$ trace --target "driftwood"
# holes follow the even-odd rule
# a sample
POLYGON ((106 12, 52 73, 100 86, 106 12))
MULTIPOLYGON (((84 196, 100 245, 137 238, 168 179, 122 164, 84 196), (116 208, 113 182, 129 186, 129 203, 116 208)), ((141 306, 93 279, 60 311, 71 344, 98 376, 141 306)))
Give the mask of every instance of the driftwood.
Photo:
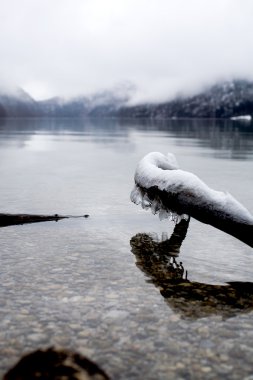
POLYGON ((159 199, 163 206, 165 210, 170 210, 180 215, 183 214, 187 214, 199 221, 203 223, 208 224, 222 231, 227 233, 240 240, 251 247, 253 247, 253 223, 250 224, 242 220, 234 218, 227 217, 225 214, 221 214, 212 207, 201 207, 197 202, 193 205, 185 203, 180 198, 177 194, 172 195, 167 193, 165 190, 160 190, 156 185, 147 189, 143 188, 142 187, 142 191, 147 194, 150 200, 159 199))
MULTIPOLYGON (((67 216, 55 214, 53 215, 43 215, 23 214, 14 214, 0 213, 0 227, 4 227, 12 225, 16 225, 29 223, 33 223, 51 221, 57 221, 63 219, 69 218, 73 218, 75 216, 67 216)), ((79 217, 84 217, 86 218, 90 215, 83 215, 79 217)))
POLYGON ((150 209, 153 214, 159 214, 160 218, 168 217, 176 220, 178 216, 183 216, 188 215, 203 223, 211 225, 231 235, 253 248, 253 215, 229 193, 215 190, 206 185, 202 180, 192 173, 179 169, 175 158, 172 154, 164 155, 158 152, 152 152, 147 155, 138 163, 135 175, 135 186, 131 194, 131 199, 134 203, 139 204, 145 209, 150 209))

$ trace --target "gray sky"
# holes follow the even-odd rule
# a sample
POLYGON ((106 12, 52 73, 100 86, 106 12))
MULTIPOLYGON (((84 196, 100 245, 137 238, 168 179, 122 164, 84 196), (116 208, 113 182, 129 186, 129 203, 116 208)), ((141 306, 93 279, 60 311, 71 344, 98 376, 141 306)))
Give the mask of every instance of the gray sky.
POLYGON ((202 86, 221 79, 229 79, 233 77, 245 77, 253 80, 253 0, 0 0, 1 21, 0 26, 0 82, 2 86, 20 85, 38 99, 58 95, 71 96, 81 94, 88 94, 129 81, 137 86, 135 97, 135 101, 150 100, 163 100, 179 92, 189 92, 198 90, 202 86))

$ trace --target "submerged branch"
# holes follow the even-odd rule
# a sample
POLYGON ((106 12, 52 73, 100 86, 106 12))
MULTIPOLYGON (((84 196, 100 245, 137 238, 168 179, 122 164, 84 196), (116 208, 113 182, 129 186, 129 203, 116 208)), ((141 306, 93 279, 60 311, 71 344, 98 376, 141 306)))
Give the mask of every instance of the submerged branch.
POLYGON ((16 214, 0 213, 0 227, 4 227, 12 225, 16 225, 30 223, 34 223, 50 221, 56 221, 63 219, 77 217, 83 217, 87 218, 89 216, 87 215, 79 216, 57 215, 59 214, 49 215, 44 215, 22 214, 16 214))

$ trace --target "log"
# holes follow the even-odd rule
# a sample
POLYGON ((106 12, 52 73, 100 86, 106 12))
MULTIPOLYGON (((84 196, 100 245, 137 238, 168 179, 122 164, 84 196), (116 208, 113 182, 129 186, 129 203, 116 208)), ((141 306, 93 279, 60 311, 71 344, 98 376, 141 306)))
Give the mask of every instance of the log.
POLYGON ((253 247, 253 215, 229 193, 215 190, 206 185, 202 180, 192 173, 179 169, 177 165, 175 157, 171 154, 166 156, 158 152, 151 152, 142 159, 137 166, 135 174, 135 185, 131 195, 132 202, 139 204, 145 209, 151 209, 153 214, 159 213, 160 219, 167 217, 176 221, 187 215, 192 217, 201 222, 212 226, 235 237, 251 247, 253 247))
MULTIPOLYGON (((50 215, 44 215, 22 214, 16 214, 0 213, 0 227, 4 227, 14 225, 43 222, 50 221, 56 221, 56 222, 62 219, 71 218, 76 217, 74 216, 60 215, 56 214, 50 215)), ((86 218, 90 215, 85 215, 81 216, 77 216, 80 217, 84 217, 86 218)))

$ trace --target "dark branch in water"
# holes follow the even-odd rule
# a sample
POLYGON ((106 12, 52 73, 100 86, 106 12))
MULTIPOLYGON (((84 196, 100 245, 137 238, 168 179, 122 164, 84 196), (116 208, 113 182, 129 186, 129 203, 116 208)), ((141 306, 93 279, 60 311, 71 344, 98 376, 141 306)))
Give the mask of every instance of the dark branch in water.
POLYGON ((33 223, 51 221, 57 221, 63 219, 77 217, 84 217, 86 218, 90 215, 76 216, 67 216, 55 214, 53 215, 42 215, 22 214, 10 214, 0 213, 0 227, 4 227, 12 225, 24 224, 29 223, 33 223))
POLYGON ((182 262, 178 263, 175 257, 175 252, 178 256, 181 245, 186 235, 188 226, 186 221, 182 220, 175 228, 171 237, 167 240, 159 243, 153 240, 152 237, 146 234, 138 234, 133 237, 130 242, 132 251, 136 258, 136 266, 150 279, 147 281, 152 283, 159 288, 161 294, 166 300, 169 306, 182 316, 188 318, 198 318, 205 317, 212 314, 220 315, 224 318, 228 318, 233 316, 240 312, 248 312, 253 310, 253 283, 247 282, 232 282, 225 285, 215 285, 196 282, 188 280, 187 273, 184 268, 182 262), (175 246, 171 242, 176 242, 175 246))

